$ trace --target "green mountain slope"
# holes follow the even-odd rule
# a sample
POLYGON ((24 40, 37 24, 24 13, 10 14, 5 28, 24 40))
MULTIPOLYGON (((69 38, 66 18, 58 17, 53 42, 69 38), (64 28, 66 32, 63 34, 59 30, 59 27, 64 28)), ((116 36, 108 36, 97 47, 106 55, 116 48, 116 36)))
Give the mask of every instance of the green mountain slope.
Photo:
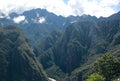
POLYGON ((58 43, 55 48, 55 60, 56 64, 60 66, 63 70, 64 72, 68 72, 69 73, 75 69, 75 68, 79 67, 86 62, 87 58, 88 55, 90 54, 94 54, 99 51, 99 53, 104 51, 100 51, 95 47, 98 47, 100 39, 99 34, 98 35, 99 29, 97 27, 95 22, 91 22, 87 21, 88 22, 80 22, 73 24, 68 27, 63 35, 61 40, 58 43), (94 46, 91 45, 95 44, 94 45, 94 46))
POLYGON ((43 51, 43 55, 39 56, 40 61, 45 68, 44 68, 48 74, 50 76, 57 79, 58 81, 62 80, 63 81, 83 81, 92 73, 93 69, 93 64, 96 59, 103 54, 107 53, 105 52, 109 52, 113 55, 119 58, 120 56, 120 50, 119 52, 120 46, 120 19, 119 19, 113 18, 115 19, 109 19, 97 21, 82 21, 76 22, 68 26, 61 36, 53 46, 53 47, 47 50, 48 51, 43 51), (50 73, 53 73, 53 75, 50 75, 50 73), (64 75, 62 76, 58 75, 60 74, 64 75), (50 67, 49 65, 50 63, 50 67), (56 72, 57 70, 57 74, 56 72))
POLYGON ((0 28, 0 81, 48 81, 45 75, 41 69, 41 68, 39 63, 34 55, 32 48, 30 47, 24 35, 22 30, 18 28, 10 26, 7 26, 9 27, 0 28))
POLYGON ((108 20, 97 22, 97 27, 98 25, 99 32, 97 32, 99 39, 96 42, 96 38, 92 39, 94 40, 93 43, 97 42, 97 46, 96 44, 91 44, 91 46, 90 46, 87 58, 88 58, 87 61, 88 62, 85 62, 82 66, 77 68, 73 71, 72 72, 71 77, 71 81, 82 81, 86 79, 86 76, 87 78, 89 74, 92 73, 93 69, 94 71, 93 66, 93 64, 96 59, 102 54, 107 53, 109 53, 117 57, 118 58, 120 58, 120 50, 119 52, 120 46, 120 35, 119 37, 120 33, 120 20, 118 19, 111 19, 113 20, 108 20), (97 50, 97 51, 94 50, 98 49, 97 50), (93 47, 95 48, 92 48, 93 47))

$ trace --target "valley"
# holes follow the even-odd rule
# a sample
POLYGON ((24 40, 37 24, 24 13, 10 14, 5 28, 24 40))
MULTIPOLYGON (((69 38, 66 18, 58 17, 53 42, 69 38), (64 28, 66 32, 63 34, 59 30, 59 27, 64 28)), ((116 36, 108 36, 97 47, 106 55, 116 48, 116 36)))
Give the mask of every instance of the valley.
POLYGON ((110 16, 105 18, 103 17, 98 18, 94 16, 87 15, 77 16, 70 16, 68 17, 58 16, 52 13, 51 13, 44 9, 39 9, 39 8, 23 12, 22 14, 13 13, 9 14, 9 18, 0 18, 0 81, 50 81, 48 80, 55 81, 91 81, 93 80, 89 80, 92 76, 96 78, 101 81, 118 81, 115 79, 119 78, 120 74, 120 49, 120 12, 114 14, 110 16), (14 19, 22 17, 23 19, 18 22, 14 19))

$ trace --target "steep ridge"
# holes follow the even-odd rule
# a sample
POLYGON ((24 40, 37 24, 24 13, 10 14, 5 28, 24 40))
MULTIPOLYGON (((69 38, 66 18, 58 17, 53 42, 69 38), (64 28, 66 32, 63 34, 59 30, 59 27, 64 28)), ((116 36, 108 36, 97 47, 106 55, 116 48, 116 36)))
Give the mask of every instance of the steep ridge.
MULTIPOLYGON (((90 47, 89 51, 91 52, 89 52, 87 58, 88 56, 88 58, 87 62, 83 64, 83 66, 77 68, 72 72, 71 77, 71 81, 84 81, 87 76, 92 72, 93 68, 92 66, 95 60, 102 54, 106 53, 110 53, 118 58, 120 58, 120 50, 119 52, 120 46, 119 40, 120 30, 120 19, 117 19, 115 18, 111 20, 105 20, 98 22, 97 23, 99 29, 99 33, 97 32, 99 35, 97 36, 101 38, 96 41, 98 45, 96 46, 96 44, 94 44, 90 47), (92 49, 91 47, 94 47, 95 45, 95 48, 92 49), (98 51, 95 52, 96 48, 98 51)), ((93 40, 97 40, 95 39, 97 38, 93 39, 93 40)))
MULTIPOLYGON (((61 69, 63 73, 67 74, 68 74, 66 79, 63 74, 64 81, 84 81, 92 71, 92 66, 95 60, 101 55, 107 52, 109 52, 115 56, 120 57, 120 50, 119 52, 120 44, 120 18, 113 17, 115 18, 111 19, 107 18, 102 20, 101 19, 96 21, 92 20, 88 21, 81 21, 75 22, 68 26, 61 36, 57 41, 53 47, 46 51, 41 55, 41 57, 44 56, 44 63, 42 63, 43 67, 44 65, 47 72, 48 70, 48 74, 53 73, 51 72, 55 73, 54 70, 56 71, 56 69, 58 66, 60 70, 61 69), (48 64, 53 64, 50 66, 46 66, 48 62, 48 64), (53 69, 50 68, 55 68, 53 69)), ((58 79, 58 81, 60 81, 60 79, 54 75, 53 74, 53 78, 58 79)), ((58 74, 61 73, 62 75, 61 70, 58 74)), ((56 74, 57 75, 57 72, 56 74)))
POLYGON ((32 50, 32 49, 28 43, 27 40, 24 35, 22 30, 18 28, 11 26, 7 26, 9 27, 4 27, 0 28, 0 81, 48 81, 47 78, 42 70, 40 65, 35 56, 32 50))
POLYGON ((55 48, 55 60, 56 64, 57 64, 66 72, 70 72, 74 70, 75 68, 79 67, 86 62, 88 58, 87 59, 88 55, 95 55, 97 53, 102 53, 105 51, 99 46, 102 46, 103 43, 100 41, 102 40, 99 34, 100 32, 99 28, 98 27, 96 22, 84 21, 86 22, 78 22, 73 24, 68 27, 63 35, 61 40, 58 43, 55 48))

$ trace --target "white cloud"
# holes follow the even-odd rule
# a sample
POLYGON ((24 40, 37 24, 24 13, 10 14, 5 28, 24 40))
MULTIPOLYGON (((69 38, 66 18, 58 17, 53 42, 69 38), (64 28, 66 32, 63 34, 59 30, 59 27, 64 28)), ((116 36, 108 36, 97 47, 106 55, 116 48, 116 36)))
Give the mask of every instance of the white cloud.
MULTIPOLYGON (((111 15, 112 14, 116 12, 115 9, 114 11, 115 6, 119 6, 120 4, 120 0, 69 0, 68 5, 72 7, 74 12, 76 15, 87 14, 94 15, 98 17, 102 16, 106 17, 111 15)), ((117 9, 118 12, 120 9, 117 9)))
POLYGON ((38 21, 40 23, 44 23, 46 21, 44 17, 40 17, 38 21))
POLYGON ((13 17, 13 21, 16 23, 19 23, 25 20, 25 16, 19 16, 14 18, 13 17))
MULTIPOLYGON (((45 23, 46 19, 43 17, 37 17, 34 19, 35 18, 30 19, 35 23, 45 23)), ((38 15, 37 14, 37 16, 38 16, 38 15)))
POLYGON ((5 16, 1 14, 0 13, 0 18, 5 18, 7 16, 5 16))
POLYGON ((50 1, 46 0, 0 0, 0 3, 2 3, 0 6, 0 11, 4 12, 5 13, 9 13, 13 11, 21 13, 26 10, 28 10, 34 8, 42 8, 46 9, 51 12, 53 12, 58 15, 68 16, 71 15, 78 15, 87 14, 94 15, 98 17, 101 16, 105 16, 105 17, 110 15, 120 10, 120 0, 68 0, 68 2, 63 2, 66 0, 48 0, 50 1))

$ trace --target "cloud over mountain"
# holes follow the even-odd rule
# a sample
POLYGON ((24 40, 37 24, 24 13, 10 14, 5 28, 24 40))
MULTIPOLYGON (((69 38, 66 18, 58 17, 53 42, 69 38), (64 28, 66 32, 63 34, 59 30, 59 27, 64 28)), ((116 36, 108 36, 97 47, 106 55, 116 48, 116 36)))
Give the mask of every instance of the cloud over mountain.
POLYGON ((20 23, 20 22, 25 20, 25 16, 20 16, 13 18, 13 21, 16 23, 20 23))
POLYGON ((40 23, 44 23, 46 21, 44 17, 40 17, 38 22, 40 23))
POLYGON ((102 16, 106 17, 114 13, 119 11, 120 9, 119 10, 120 4, 120 0, 65 0, 67 1, 63 0, 36 0, 37 1, 33 0, 18 0, 20 1, 16 0, 0 0, 0 3, 2 3, 2 5, 0 5, 0 12, 9 13, 14 11, 15 12, 22 13, 23 11, 35 8, 39 8, 46 9, 51 12, 56 13, 54 14, 65 16, 74 15, 78 15, 87 14, 94 15, 98 17, 102 16))

